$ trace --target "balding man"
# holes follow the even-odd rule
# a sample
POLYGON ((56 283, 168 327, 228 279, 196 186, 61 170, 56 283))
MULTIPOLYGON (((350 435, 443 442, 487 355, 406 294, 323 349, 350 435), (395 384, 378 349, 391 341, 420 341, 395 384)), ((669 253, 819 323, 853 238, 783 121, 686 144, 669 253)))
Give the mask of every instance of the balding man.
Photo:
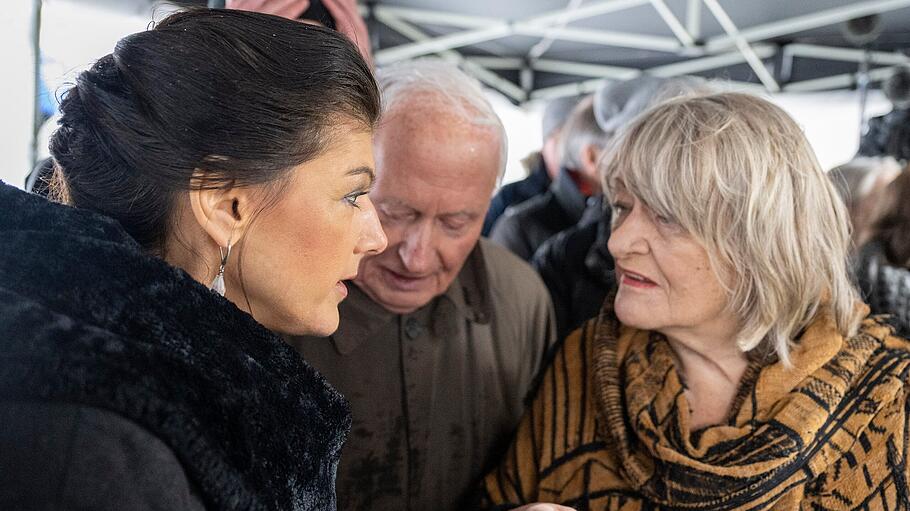
POLYGON ((453 66, 432 59, 402 64, 379 73, 385 113, 374 138, 377 177, 371 195, 390 243, 383 254, 364 260, 347 300, 340 305, 341 324, 331 341, 298 337, 289 341, 351 401, 354 423, 342 454, 337 489, 340 510, 461 510, 490 461, 497 459, 522 415, 524 400, 555 334, 552 307, 545 287, 531 267, 505 250, 479 237, 494 186, 505 167, 506 143, 504 129, 476 83, 453 66))

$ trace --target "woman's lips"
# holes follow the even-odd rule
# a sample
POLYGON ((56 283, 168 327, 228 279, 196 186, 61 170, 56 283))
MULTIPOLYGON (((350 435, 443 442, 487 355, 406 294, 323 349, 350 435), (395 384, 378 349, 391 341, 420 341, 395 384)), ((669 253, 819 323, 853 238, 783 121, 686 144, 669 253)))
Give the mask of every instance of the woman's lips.
POLYGON ((640 274, 620 268, 621 284, 632 287, 642 289, 649 289, 658 287, 655 282, 640 274))

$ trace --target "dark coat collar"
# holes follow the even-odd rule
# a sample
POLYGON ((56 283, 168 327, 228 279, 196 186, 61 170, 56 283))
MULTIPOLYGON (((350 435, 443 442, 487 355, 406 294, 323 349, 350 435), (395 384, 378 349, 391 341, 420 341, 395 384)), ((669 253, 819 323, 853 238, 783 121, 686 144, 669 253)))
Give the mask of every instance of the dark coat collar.
MULTIPOLYGON (((455 333, 451 330, 457 327, 456 323, 465 320, 482 324, 489 323, 491 316, 488 279, 482 246, 484 241, 480 240, 470 254, 458 275, 446 291, 421 309, 432 317, 434 335, 445 336, 455 333), (454 311, 454 316, 447 311, 454 311)), ((331 337, 338 352, 343 355, 351 354, 364 340, 373 338, 376 333, 400 316, 385 309, 370 298, 353 283, 349 283, 350 295, 339 307, 341 319, 339 328, 331 337)))
POLYGON ((566 214, 572 226, 581 220, 586 207, 586 199, 573 180, 568 169, 562 168, 550 188, 550 190, 559 206, 566 214))
POLYGON ((539 151, 529 154, 521 163, 529 170, 528 175, 523 181, 541 190, 545 190, 549 186, 552 181, 547 170, 546 164, 542 155, 539 151))
POLYGON ((889 264, 886 255, 885 246, 879 241, 873 240, 860 248, 853 263, 857 282, 862 293, 864 301, 869 304, 874 314, 886 314, 888 322, 894 326, 899 337, 910 337, 910 269, 889 264))
POLYGON ((0 399, 69 402, 111 410, 141 425, 170 446, 211 509, 276 509, 287 510, 334 509, 334 478, 339 452, 351 422, 347 403, 316 371, 304 363, 289 346, 222 297, 215 295, 181 271, 145 254, 117 222, 93 213, 51 203, 0 184, 0 399))
POLYGON ((601 213, 596 220, 596 236, 585 257, 584 264, 587 271, 601 283, 610 285, 613 281, 614 261, 608 250, 608 243, 611 231, 612 209, 610 205, 604 202, 602 196, 596 204, 592 204, 589 208, 595 207, 601 213))

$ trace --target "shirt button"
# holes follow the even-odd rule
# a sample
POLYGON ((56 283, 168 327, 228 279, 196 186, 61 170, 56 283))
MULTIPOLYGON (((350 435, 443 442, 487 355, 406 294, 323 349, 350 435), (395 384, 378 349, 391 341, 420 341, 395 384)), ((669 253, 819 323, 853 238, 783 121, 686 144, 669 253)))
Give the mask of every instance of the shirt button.
POLYGON ((415 318, 408 318, 405 323, 405 333, 408 338, 413 340, 420 336, 422 332, 423 328, 415 318))

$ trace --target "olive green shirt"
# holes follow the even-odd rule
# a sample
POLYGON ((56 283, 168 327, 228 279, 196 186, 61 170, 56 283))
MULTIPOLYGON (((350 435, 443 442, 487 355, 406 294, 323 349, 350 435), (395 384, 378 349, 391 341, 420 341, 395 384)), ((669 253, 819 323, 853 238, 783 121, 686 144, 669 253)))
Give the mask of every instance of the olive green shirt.
POLYGON ((462 509, 487 469, 499 460, 523 414, 525 397, 530 391, 555 336, 555 322, 549 295, 539 277, 526 263, 504 249, 481 238, 449 290, 412 314, 396 314, 385 310, 352 284, 349 298, 340 305, 341 324, 329 341, 316 338, 295 337, 288 341, 352 403, 353 426, 342 453, 337 482, 338 510, 413 511, 462 509))

